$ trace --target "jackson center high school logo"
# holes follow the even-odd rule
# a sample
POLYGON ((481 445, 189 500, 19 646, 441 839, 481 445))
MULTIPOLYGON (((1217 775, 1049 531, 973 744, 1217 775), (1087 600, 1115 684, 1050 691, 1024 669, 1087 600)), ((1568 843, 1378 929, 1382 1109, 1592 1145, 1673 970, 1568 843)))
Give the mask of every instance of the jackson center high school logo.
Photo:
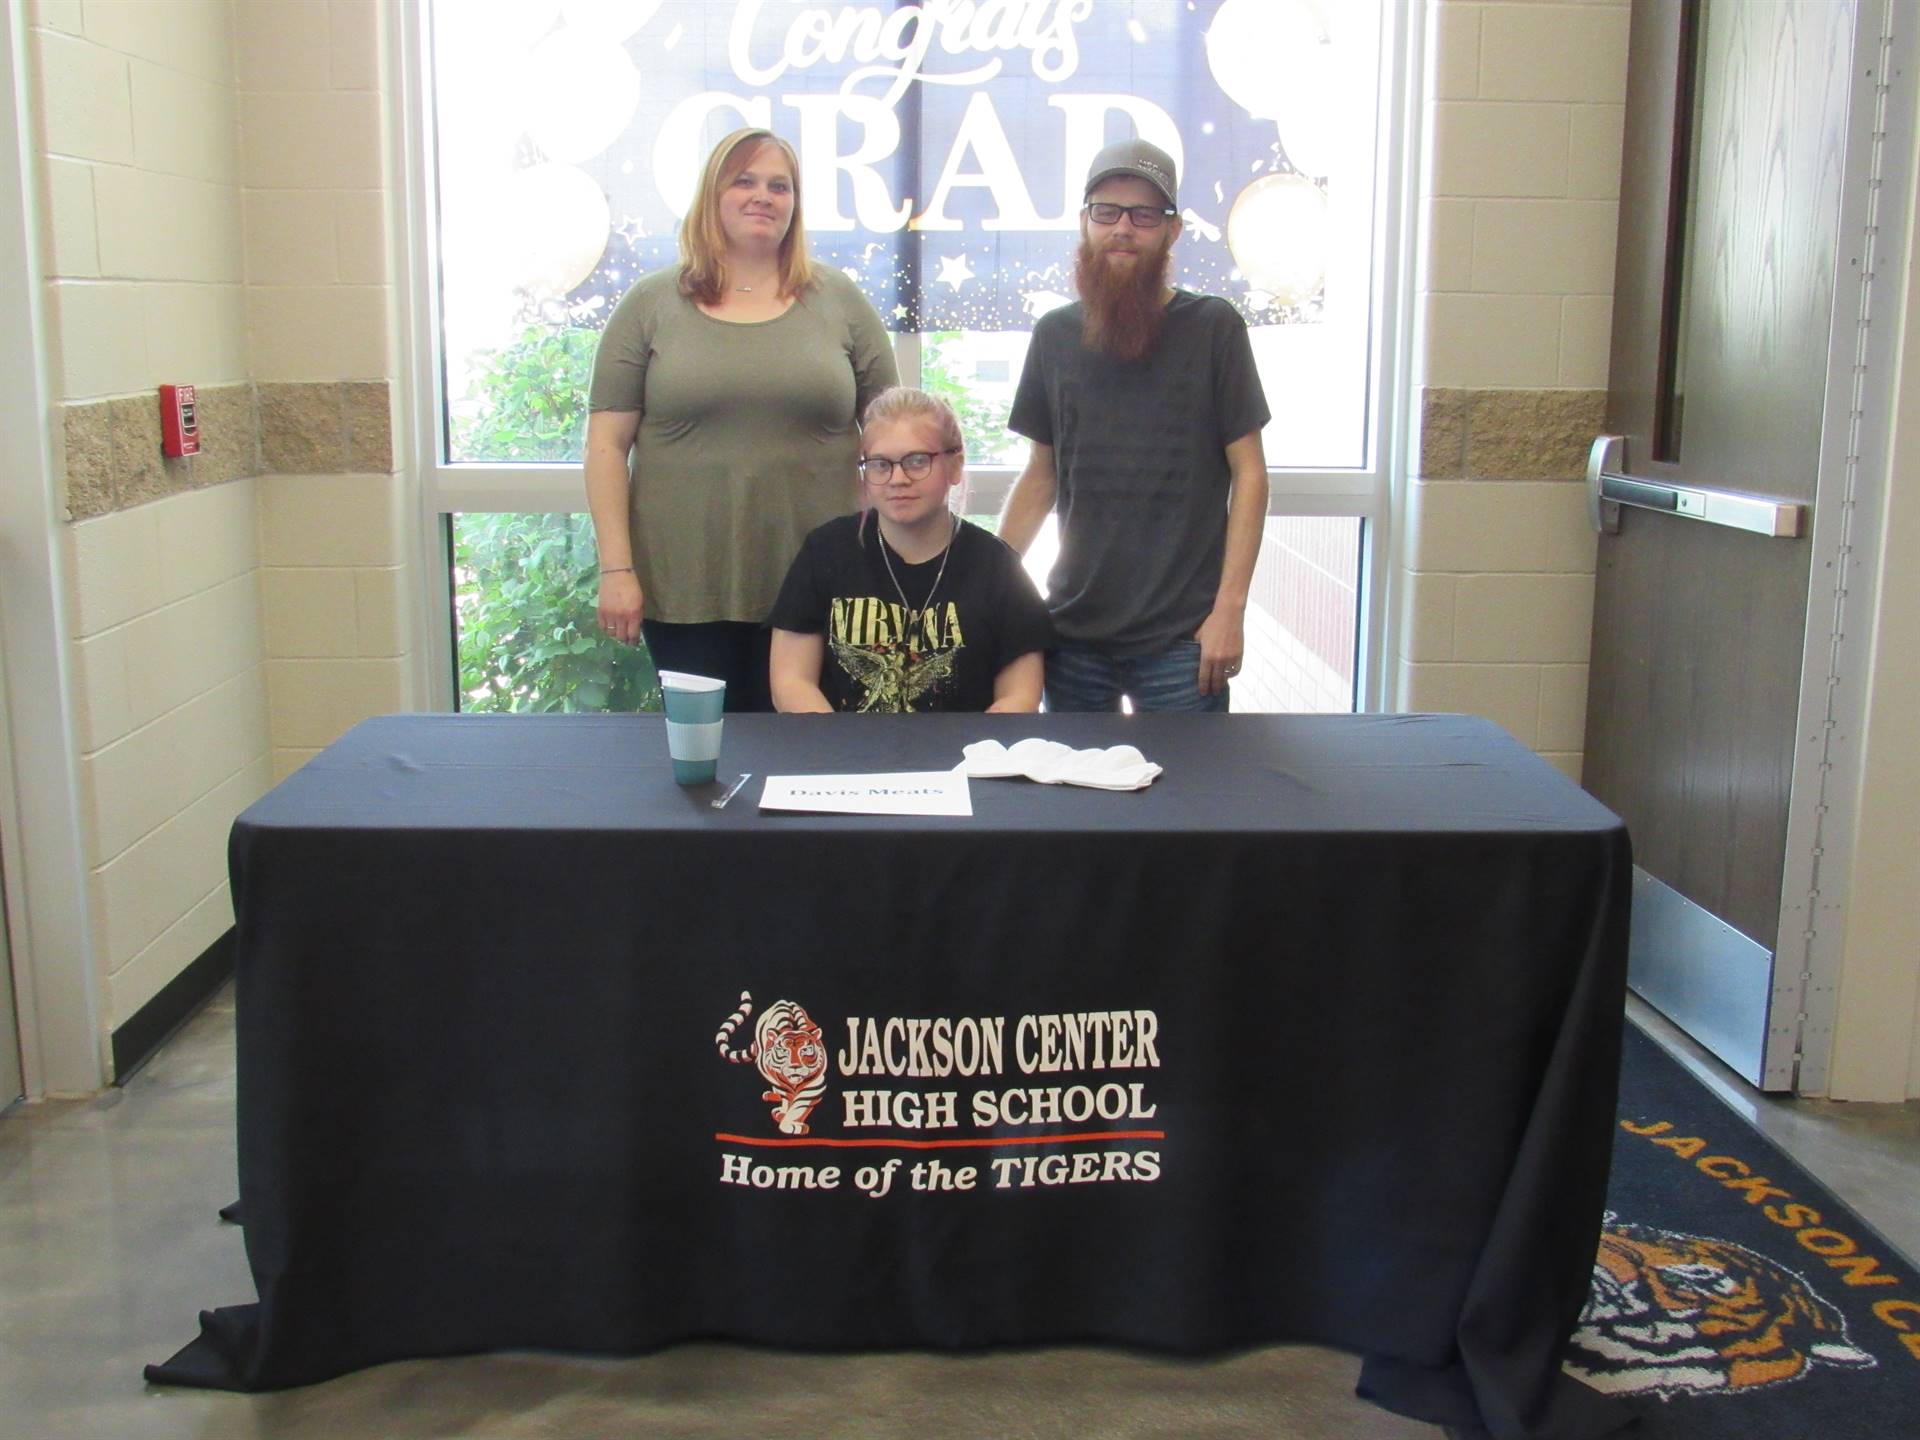
POLYGON ((753 1063, 770 1087, 760 1098, 773 1103, 772 1117, 782 1135, 803 1136, 811 1131, 806 1119, 826 1094, 829 1060, 822 1030, 799 1004, 782 998, 762 1012, 754 1028, 754 1040, 744 1051, 727 1048, 734 1031, 752 1014, 752 995, 743 989, 739 1006, 721 1025, 714 1039, 720 1058, 731 1063, 753 1063))
POLYGON ((916 1191, 1009 1189, 1159 1180, 1163 1129, 1150 1128, 1160 1108, 1150 1093, 1152 1073, 1161 1068, 1158 1015, 1146 1009, 1095 1010, 1011 1016, 849 1016, 839 1049, 799 1003, 782 998, 759 1013, 749 1045, 733 1049, 734 1036, 755 1015, 751 992, 746 990, 713 1037, 719 1058, 731 1064, 753 1064, 766 1084, 774 1135, 715 1133, 723 1148, 720 1181, 757 1189, 835 1189, 842 1183, 843 1166, 811 1163, 795 1150, 894 1149, 923 1155, 909 1164, 903 1155, 854 1170, 853 1185, 874 1198, 888 1192, 897 1173, 916 1191), (829 1075, 837 1078, 838 1094, 830 1097, 829 1075), (974 1081, 971 1089, 939 1082, 974 1081))

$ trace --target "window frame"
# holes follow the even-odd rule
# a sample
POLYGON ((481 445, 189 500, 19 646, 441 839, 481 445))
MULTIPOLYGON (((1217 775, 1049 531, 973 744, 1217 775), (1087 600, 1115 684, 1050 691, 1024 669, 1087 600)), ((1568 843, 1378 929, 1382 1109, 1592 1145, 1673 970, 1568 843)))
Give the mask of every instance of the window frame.
MULTIPOLYGON (((392 144, 396 182, 396 284, 401 334, 400 401, 411 422, 412 462, 419 477, 418 624, 421 690, 430 709, 450 712, 456 703, 451 517, 455 513, 552 513, 585 511, 584 483, 580 466, 551 463, 451 462, 445 458, 446 370, 441 344, 434 127, 428 4, 392 8, 390 38, 400 94, 392 144)), ((1408 430, 1415 159, 1418 153, 1419 28, 1394 0, 1376 0, 1380 7, 1372 272, 1364 465, 1346 470, 1269 466, 1268 516, 1356 516, 1363 522, 1354 709, 1381 710, 1393 692, 1388 620, 1395 516, 1401 499, 1408 430)), ((986 501, 1010 488, 1019 467, 969 466, 970 491, 986 501)), ((902 383, 917 384, 921 373, 919 333, 892 335, 902 383)))

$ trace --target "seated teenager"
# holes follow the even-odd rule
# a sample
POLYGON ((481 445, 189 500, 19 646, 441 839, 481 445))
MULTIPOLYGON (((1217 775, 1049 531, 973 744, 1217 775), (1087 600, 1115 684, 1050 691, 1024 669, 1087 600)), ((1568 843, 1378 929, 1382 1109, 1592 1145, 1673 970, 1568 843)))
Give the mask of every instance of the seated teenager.
POLYGON ((947 499, 965 472, 959 420, 948 404, 919 390, 892 388, 875 397, 863 417, 860 470, 869 509, 827 522, 807 535, 772 609, 770 677, 775 709, 784 712, 1038 711, 1043 683, 1043 653, 1053 638, 1047 611, 1015 553, 998 538, 952 513, 947 499))

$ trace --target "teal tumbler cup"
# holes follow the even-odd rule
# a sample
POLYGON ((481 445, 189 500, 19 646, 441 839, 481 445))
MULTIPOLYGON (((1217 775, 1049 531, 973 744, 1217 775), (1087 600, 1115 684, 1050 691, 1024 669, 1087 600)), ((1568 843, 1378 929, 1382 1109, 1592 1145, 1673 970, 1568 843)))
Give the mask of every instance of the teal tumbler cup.
POLYGON ((663 694, 668 742, 675 780, 682 785, 706 784, 715 781, 722 734, 725 680, 674 671, 660 671, 659 676, 663 694))

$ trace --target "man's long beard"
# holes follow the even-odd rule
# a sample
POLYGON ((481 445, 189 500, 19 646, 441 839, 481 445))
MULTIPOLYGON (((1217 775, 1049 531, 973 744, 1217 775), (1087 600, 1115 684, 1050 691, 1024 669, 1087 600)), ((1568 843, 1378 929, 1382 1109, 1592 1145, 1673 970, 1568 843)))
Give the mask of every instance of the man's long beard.
POLYGON ((1085 237, 1076 255, 1075 282, 1083 302, 1085 341, 1092 350, 1128 363, 1143 359, 1156 346, 1165 318, 1165 291, 1171 246, 1140 246, 1132 264, 1114 264, 1085 237))

